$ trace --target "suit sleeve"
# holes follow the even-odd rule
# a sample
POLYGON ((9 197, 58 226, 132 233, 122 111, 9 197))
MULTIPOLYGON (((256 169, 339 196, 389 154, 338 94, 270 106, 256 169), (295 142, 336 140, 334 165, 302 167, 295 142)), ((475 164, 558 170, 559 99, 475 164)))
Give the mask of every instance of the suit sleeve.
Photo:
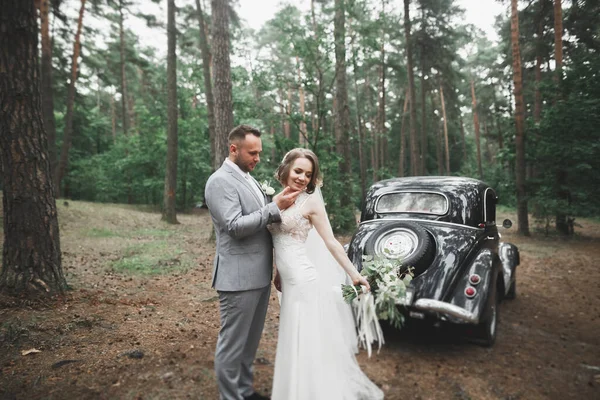
POLYGON ((269 203, 258 210, 247 215, 243 215, 238 191, 235 186, 226 180, 217 178, 207 184, 205 196, 209 210, 217 222, 221 227, 225 227, 229 235, 237 239, 243 238, 254 234, 267 226, 267 224, 274 222, 280 222, 281 218, 279 210, 275 203, 269 203))

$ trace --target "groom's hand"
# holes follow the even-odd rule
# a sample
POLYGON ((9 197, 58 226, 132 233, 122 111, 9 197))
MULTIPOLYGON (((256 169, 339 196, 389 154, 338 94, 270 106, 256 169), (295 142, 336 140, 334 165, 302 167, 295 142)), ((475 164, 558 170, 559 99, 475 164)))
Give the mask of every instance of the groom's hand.
POLYGON ((302 191, 296 191, 292 190, 288 185, 284 190, 275 196, 274 196, 273 200, 279 209, 280 210, 284 210, 288 208, 293 205, 297 197, 302 191))

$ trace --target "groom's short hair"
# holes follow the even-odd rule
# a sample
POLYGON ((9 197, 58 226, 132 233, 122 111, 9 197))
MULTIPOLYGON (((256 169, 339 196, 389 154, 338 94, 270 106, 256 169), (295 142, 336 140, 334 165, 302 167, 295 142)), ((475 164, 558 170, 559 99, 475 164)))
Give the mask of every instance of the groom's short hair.
POLYGON ((229 144, 242 141, 245 139, 246 135, 251 134, 257 137, 261 137, 261 133, 258 129, 248 125, 238 125, 229 133, 228 138, 229 144))

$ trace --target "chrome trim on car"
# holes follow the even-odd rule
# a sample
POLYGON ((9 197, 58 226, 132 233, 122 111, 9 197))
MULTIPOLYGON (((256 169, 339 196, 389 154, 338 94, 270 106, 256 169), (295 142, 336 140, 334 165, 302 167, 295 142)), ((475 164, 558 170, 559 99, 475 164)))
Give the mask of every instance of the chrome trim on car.
POLYGON ((420 214, 429 215, 436 215, 441 216, 447 214, 450 208, 450 200, 446 194, 440 192, 432 191, 427 191, 405 190, 401 190, 397 191, 392 191, 383 193, 378 196, 373 208, 374 212, 380 214, 396 214, 401 212, 396 212, 388 211, 386 212, 378 211, 378 204, 381 198, 382 197, 388 195, 399 193, 415 193, 419 194, 420 193, 435 194, 443 196, 446 202, 446 206, 443 213, 437 213, 415 212, 402 212, 404 213, 420 214))
POLYGON ((432 299, 418 299, 413 306, 415 309, 432 312, 436 312, 448 315, 459 319, 466 323, 475 324, 479 323, 479 319, 477 315, 468 311, 465 309, 455 305, 432 299))
POLYGON ((435 224, 466 228, 471 229, 478 231, 484 230, 482 228, 474 227, 467 225, 443 221, 429 220, 425 219, 411 218, 385 218, 383 219, 374 219, 360 222, 359 225, 370 223, 380 222, 385 221, 405 221, 435 223, 435 224))

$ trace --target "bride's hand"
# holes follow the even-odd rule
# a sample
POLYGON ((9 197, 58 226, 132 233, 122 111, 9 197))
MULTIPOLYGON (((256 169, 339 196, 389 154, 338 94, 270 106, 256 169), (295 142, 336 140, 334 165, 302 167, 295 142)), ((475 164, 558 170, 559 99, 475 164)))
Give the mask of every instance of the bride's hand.
POLYGON ((360 275, 356 275, 352 280, 354 285, 361 285, 366 287, 369 292, 370 290, 370 286, 367 280, 364 276, 360 275))

